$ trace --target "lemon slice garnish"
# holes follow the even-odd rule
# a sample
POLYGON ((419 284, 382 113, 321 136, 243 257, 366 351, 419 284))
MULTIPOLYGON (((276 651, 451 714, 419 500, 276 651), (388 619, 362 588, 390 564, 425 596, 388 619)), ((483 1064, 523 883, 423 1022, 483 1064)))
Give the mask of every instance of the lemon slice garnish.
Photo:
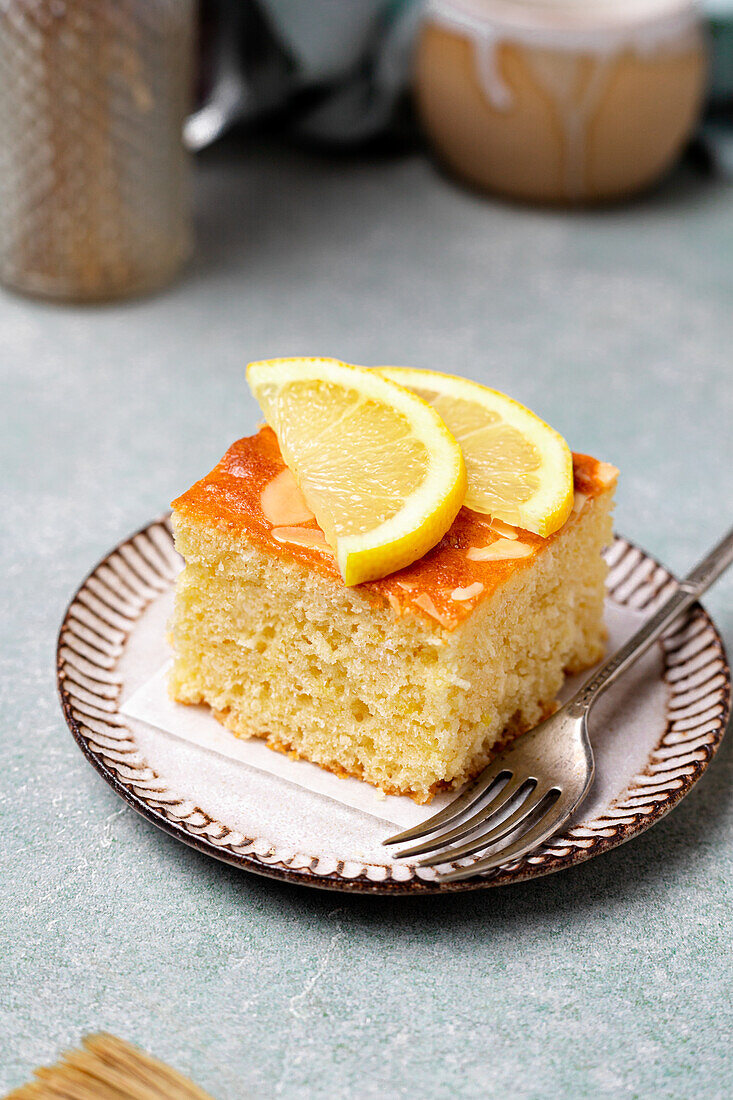
POLYGON ((247 369, 247 379, 269 425, 274 429, 284 458, 334 552, 345 584, 352 585, 383 577, 422 557, 446 533, 462 504, 466 489, 466 471, 460 448, 435 410, 414 394, 372 371, 331 359, 297 358, 252 362, 247 369))
POLYGON ((562 436, 524 406, 499 392, 462 378, 433 371, 394 367, 381 367, 376 369, 380 375, 408 388, 433 406, 462 447, 468 476, 468 488, 464 503, 467 507, 545 537, 557 530, 566 522, 573 505, 573 468, 571 452, 562 436))

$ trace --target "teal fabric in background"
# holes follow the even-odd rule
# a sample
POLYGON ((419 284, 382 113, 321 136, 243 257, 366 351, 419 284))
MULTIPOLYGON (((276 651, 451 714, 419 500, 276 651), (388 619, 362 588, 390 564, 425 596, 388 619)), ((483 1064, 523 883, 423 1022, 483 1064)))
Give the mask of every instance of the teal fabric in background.
MULTIPOLYGON (((395 362, 462 372, 522 399, 564 433, 575 449, 595 453, 621 467, 616 526, 680 574, 729 526, 733 512, 733 204, 723 181, 679 170, 652 195, 608 211, 569 213, 515 208, 469 194, 437 175, 425 158, 331 160, 266 144, 212 149, 196 161, 198 251, 181 281, 159 297, 85 311, 0 295, 3 502, 0 553, 2 921, 0 925, 0 1094, 90 1030, 104 1029, 136 1042, 191 1076, 219 1100, 380 1100, 397 1096, 425 1100, 724 1100, 733 1095, 730 914, 733 901, 733 742, 729 735, 703 780, 675 811, 640 839, 569 872, 502 890, 415 902, 306 892, 235 872, 176 843, 127 808, 85 762, 64 725, 54 688, 55 635, 67 601, 89 567, 116 542, 158 514, 260 419, 243 377, 247 359, 294 354, 332 354, 359 363, 395 362)), ((733 576, 727 575, 704 600, 732 646, 733 576)))
MULTIPOLYGON (((708 22, 711 72, 710 77, 710 99, 713 104, 730 104, 733 100, 733 0, 704 0, 702 8, 708 22)), ((728 120, 733 126, 733 119, 728 120)))

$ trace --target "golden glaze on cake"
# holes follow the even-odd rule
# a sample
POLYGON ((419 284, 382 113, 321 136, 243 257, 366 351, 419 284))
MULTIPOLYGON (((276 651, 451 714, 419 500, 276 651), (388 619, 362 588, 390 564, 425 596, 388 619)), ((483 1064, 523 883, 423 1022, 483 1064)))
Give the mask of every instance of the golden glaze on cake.
MULTIPOLYGON (((414 564, 385 578, 358 587, 378 605, 390 604, 396 615, 417 614, 431 618, 452 631, 483 601, 513 574, 528 567, 561 532, 546 539, 520 529, 510 529, 511 544, 499 550, 514 555, 503 560, 475 560, 467 555, 498 542, 506 531, 493 529, 491 518, 462 508, 449 531, 435 548, 414 564)), ((273 556, 294 559, 343 585, 339 570, 314 518, 283 525, 272 523, 263 509, 263 494, 286 469, 274 432, 266 426, 255 435, 234 442, 217 466, 172 504, 176 511, 190 520, 225 529, 230 536, 242 536, 273 556)), ((617 469, 588 456, 573 454, 577 513, 581 511, 583 502, 607 490, 616 481, 617 469)), ((300 516, 308 511, 300 502, 300 516)))

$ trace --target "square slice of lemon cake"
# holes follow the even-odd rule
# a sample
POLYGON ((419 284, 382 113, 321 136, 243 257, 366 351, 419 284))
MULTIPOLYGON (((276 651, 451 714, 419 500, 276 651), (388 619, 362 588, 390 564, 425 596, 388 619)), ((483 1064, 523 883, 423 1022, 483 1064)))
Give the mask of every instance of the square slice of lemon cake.
POLYGON ((499 744, 535 725, 552 710, 565 673, 583 670, 600 659, 604 646, 603 605, 606 568, 600 550, 611 541, 611 510, 617 470, 582 454, 574 456, 575 506, 569 519, 558 532, 544 539, 462 508, 446 536, 419 561, 383 579, 346 588, 327 544, 282 457, 274 432, 267 428, 234 444, 213 471, 173 503, 176 545, 186 562, 178 582, 171 632, 175 654, 170 683, 172 696, 182 703, 205 703, 236 736, 265 738, 270 747, 295 754, 340 774, 359 777, 388 793, 407 794, 424 803, 439 789, 457 785, 481 769, 499 744))

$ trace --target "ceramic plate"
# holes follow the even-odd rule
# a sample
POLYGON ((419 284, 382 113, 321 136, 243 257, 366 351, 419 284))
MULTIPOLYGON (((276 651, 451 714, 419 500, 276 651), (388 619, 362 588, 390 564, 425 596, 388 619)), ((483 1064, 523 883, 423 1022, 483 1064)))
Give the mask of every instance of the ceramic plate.
MULTIPOLYGON (((64 617, 58 644, 58 684, 66 721, 86 758, 121 797, 151 822, 200 851, 248 871, 309 886, 348 891, 397 894, 466 890, 517 882, 567 868, 629 840, 659 820, 683 798, 704 772, 722 739, 730 708, 730 679, 723 644, 707 613, 696 604, 675 630, 631 669, 593 708, 590 726, 596 758, 596 782, 578 815, 563 832, 530 855, 503 867, 498 874, 449 885, 438 884, 435 871, 392 861, 380 842, 397 829, 374 817, 123 715, 119 707, 161 666, 166 654, 164 632, 180 561, 174 549, 168 519, 157 520, 112 550, 81 584, 64 617)), ((617 538, 607 554, 610 567, 606 612, 612 648, 622 643, 669 593, 677 582, 663 567, 623 538, 617 538)))

